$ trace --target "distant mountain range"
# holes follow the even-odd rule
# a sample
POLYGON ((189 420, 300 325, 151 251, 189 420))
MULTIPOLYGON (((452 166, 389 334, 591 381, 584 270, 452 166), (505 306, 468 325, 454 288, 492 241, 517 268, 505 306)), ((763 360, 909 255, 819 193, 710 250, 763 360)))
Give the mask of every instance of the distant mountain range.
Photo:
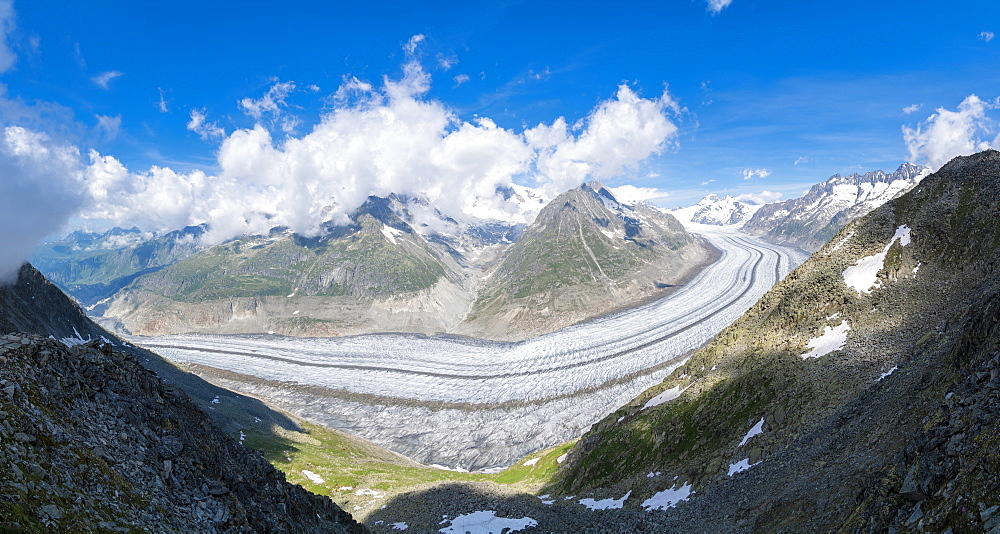
POLYGON ((814 186, 802 198, 762 205, 742 227, 745 232, 781 244, 795 246, 811 252, 817 250, 828 241, 847 223, 870 212, 876 208, 912 189, 929 173, 929 169, 904 162, 895 172, 888 174, 878 171, 842 176, 835 174, 827 180, 814 186))
POLYGON ((484 210, 482 215, 500 218, 455 220, 418 197, 372 197, 354 213, 348 225, 326 225, 322 234, 308 238, 278 227, 265 236, 246 236, 207 248, 199 243, 207 227, 194 227, 161 236, 144 236, 137 230, 115 230, 103 235, 76 233, 61 241, 40 246, 33 259, 107 324, 135 334, 152 335, 186 332, 235 333, 278 333, 288 335, 323 336, 392 331, 430 333, 450 332, 501 339, 521 339, 558 328, 662 293, 695 271, 711 254, 672 217, 650 207, 622 205, 604 185, 593 183, 571 191, 550 202, 538 192, 517 185, 497 191, 507 201, 502 212, 484 210), (517 221, 535 219, 529 227, 517 221))

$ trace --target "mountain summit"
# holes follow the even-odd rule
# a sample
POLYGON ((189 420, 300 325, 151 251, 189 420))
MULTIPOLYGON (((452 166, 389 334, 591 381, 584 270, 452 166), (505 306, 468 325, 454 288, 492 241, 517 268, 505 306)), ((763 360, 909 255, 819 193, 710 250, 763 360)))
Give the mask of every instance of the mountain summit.
POLYGON ((815 185, 801 198, 764 205, 744 224, 743 231, 776 243, 798 247, 811 252, 816 251, 846 224, 913 188, 929 173, 929 169, 904 162, 894 173, 887 174, 880 170, 845 176, 835 174, 825 181, 815 185))
POLYGON ((478 291, 478 297, 467 319, 455 332, 501 339, 522 339, 557 329, 604 312, 658 295, 692 274, 712 255, 701 243, 687 233, 674 217, 642 204, 624 205, 600 182, 591 182, 560 195, 541 211, 533 223, 503 255, 495 267, 487 273, 478 291))

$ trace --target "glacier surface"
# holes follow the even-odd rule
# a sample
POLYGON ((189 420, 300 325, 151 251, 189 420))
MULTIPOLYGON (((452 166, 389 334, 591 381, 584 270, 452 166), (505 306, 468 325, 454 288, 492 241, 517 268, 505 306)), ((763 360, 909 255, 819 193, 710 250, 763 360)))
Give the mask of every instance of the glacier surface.
POLYGON ((291 338, 269 335, 182 335, 133 339, 177 363, 210 369, 210 379, 225 387, 265 399, 279 407, 307 419, 357 435, 423 463, 473 470, 510 464, 525 455, 582 435, 590 426, 665 377, 686 360, 686 356, 740 316, 770 288, 806 258, 800 250, 770 244, 731 229, 699 227, 693 230, 722 252, 719 260, 702 270, 695 278, 662 299, 518 343, 497 342, 442 335, 382 334, 335 338, 291 338))

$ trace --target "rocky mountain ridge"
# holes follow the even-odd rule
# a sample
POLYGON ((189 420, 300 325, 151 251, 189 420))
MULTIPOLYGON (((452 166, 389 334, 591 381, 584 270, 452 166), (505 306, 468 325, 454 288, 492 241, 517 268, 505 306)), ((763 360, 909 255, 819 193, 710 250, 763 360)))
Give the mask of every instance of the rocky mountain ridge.
POLYGON ((990 151, 954 160, 914 189, 845 227, 834 239, 757 303, 747 314, 698 351, 669 378, 594 426, 572 449, 551 488, 561 495, 590 491, 612 498, 627 494, 620 517, 624 530, 652 523, 660 529, 730 531, 825 530, 996 531, 1000 504, 995 447, 998 374, 996 354, 1000 353, 1000 224, 1000 152, 990 151), (656 493, 680 495, 663 515, 642 514, 638 504, 656 493))
POLYGON ((803 197, 764 205, 757 210, 742 227, 745 232, 776 243, 799 247, 813 253, 831 239, 844 225, 908 191, 917 185, 930 169, 904 162, 894 173, 887 174, 880 170, 845 176, 835 174, 825 181, 814 185, 803 197))

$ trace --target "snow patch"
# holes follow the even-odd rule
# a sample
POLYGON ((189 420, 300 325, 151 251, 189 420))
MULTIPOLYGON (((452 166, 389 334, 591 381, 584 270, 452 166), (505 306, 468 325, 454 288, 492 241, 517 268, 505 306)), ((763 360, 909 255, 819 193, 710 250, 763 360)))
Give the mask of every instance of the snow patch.
POLYGON ((534 458, 523 463, 524 466, 533 466, 537 464, 539 462, 540 458, 534 458))
POLYGON ((750 439, 755 436, 763 433, 762 429, 764 422, 764 418, 762 417, 747 433, 743 438, 738 446, 738 447, 742 447, 750 439))
POLYGON ((82 336, 74 325, 73 330, 75 337, 66 337, 59 340, 68 347, 71 347, 87 343, 91 341, 91 337, 89 335, 87 340, 82 339, 82 336))
POLYGON ((650 400, 643 406, 643 410, 660 405, 673 400, 677 398, 693 384, 693 383, 681 389, 680 385, 677 385, 664 391, 650 400))
POLYGON ((878 284, 877 273, 883 269, 885 258, 890 247, 898 239, 901 246, 906 246, 911 242, 910 229, 905 225, 901 225, 896 231, 893 237, 880 253, 870 256, 860 258, 855 265, 847 268, 843 273, 845 284, 857 290, 859 295, 869 293, 878 284))
POLYGON ((457 472, 468 473, 469 471, 463 468, 459 467, 455 467, 453 468, 438 464, 431 464, 428 466, 440 470, 457 472))
POLYGON ((893 366, 893 367, 889 369, 889 370, 882 374, 880 376, 876 381, 880 381, 894 373, 898 368, 897 366, 893 366))
POLYGON ((383 224, 381 231, 384 236, 394 245, 398 244, 396 238, 398 237, 402 238, 405 233, 401 231, 383 224))
POLYGON ((385 493, 377 490, 369 489, 361 489, 357 491, 356 490, 355 495, 360 496, 370 496, 377 499, 385 497, 385 493))
POLYGON ((591 510, 619 509, 623 508, 624 502, 631 496, 631 490, 619 499, 609 499, 595 500, 591 498, 582 499, 578 502, 591 510))
POLYGON ((662 510, 676 506, 679 503, 688 500, 690 496, 693 492, 691 490, 692 486, 689 482, 679 487, 670 488, 657 493, 642 503, 642 506, 648 510, 662 510))
POLYGON ((311 481, 316 484, 324 484, 325 480, 319 475, 309 470, 302 470, 302 473, 311 481))
POLYGON ((824 326, 824 333, 819 337, 810 339, 806 346, 812 350, 800 356, 803 360, 811 358, 818 358, 843 348, 847 338, 847 334, 850 330, 849 324, 845 319, 839 326, 832 328, 829 326, 824 326))
POLYGON ((557 458, 557 464, 560 464, 564 462, 568 457, 568 453, 564 453, 557 458))
POLYGON ((497 517, 495 511, 478 511, 458 516, 451 520, 451 525, 438 532, 447 534, 454 533, 485 534, 505 532, 515 532, 537 526, 537 521, 529 517, 515 518, 507 518, 497 517))
POLYGON ((759 462, 752 464, 749 463, 749 458, 746 458, 736 463, 729 466, 728 472, 728 476, 732 476, 735 474, 748 470, 749 468, 759 464, 759 462))
POLYGON ((408 524, 404 522, 398 522, 391 525, 394 530, 397 530, 404 531, 408 529, 408 524))

